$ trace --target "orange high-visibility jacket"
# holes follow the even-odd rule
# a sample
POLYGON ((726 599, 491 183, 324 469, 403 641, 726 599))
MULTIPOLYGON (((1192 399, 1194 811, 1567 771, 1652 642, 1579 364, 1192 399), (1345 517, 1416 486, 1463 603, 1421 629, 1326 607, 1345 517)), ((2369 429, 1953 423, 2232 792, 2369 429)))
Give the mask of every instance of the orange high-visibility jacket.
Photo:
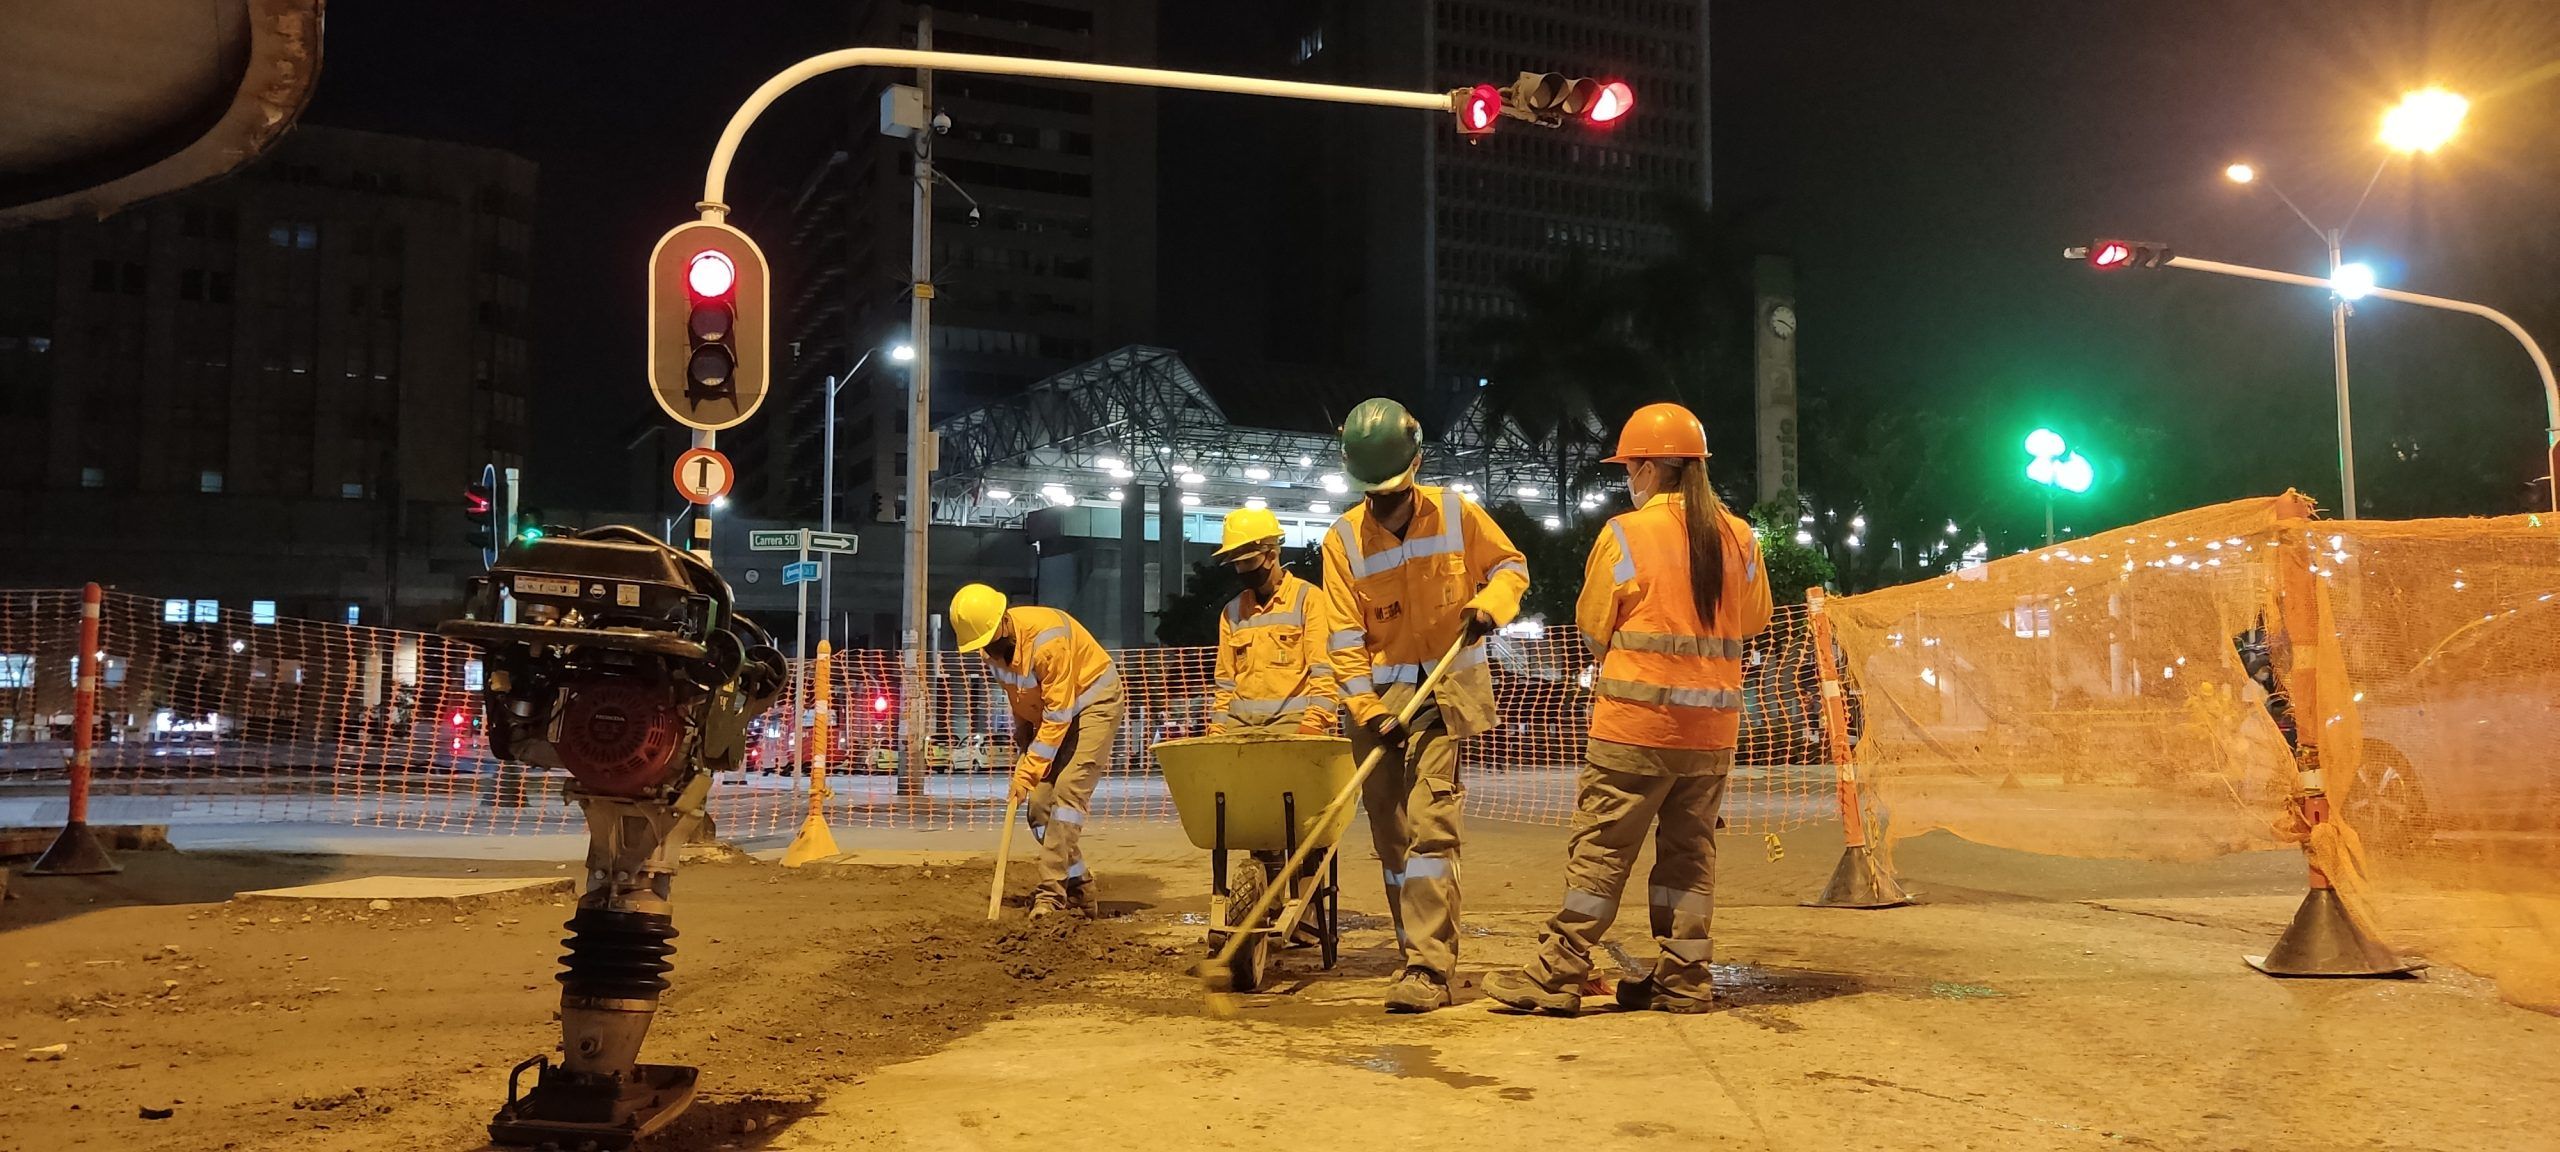
POLYGON ((1325 638, 1332 633, 1327 601, 1315 586, 1284 570, 1271 600, 1257 608, 1247 607, 1251 593, 1241 593, 1221 612, 1209 722, 1213 732, 1237 724, 1260 726, 1287 720, 1315 732, 1333 732, 1339 696, 1335 674, 1324 651, 1325 638))
MULTIPOLYGON (((1352 506, 1328 531, 1323 541, 1324 587, 1335 629, 1326 644, 1344 701, 1355 721, 1364 724, 1387 712, 1379 693, 1394 684, 1419 684, 1462 631, 1461 610, 1472 606, 1486 611, 1500 625, 1515 618, 1529 582, 1524 558, 1487 512, 1437 487, 1416 485, 1413 515, 1401 540, 1372 521, 1365 502, 1352 506)), ((1463 648, 1436 694, 1449 733, 1463 738, 1499 724, 1483 644, 1463 648)))
POLYGON ((1597 740, 1655 748, 1717 750, 1735 748, 1742 705, 1741 659, 1746 642, 1767 628, 1773 610, 1760 550, 1749 523, 1725 513, 1723 580, 1714 621, 1700 621, 1691 589, 1684 502, 1676 493, 1657 494, 1641 508, 1613 518, 1588 555, 1584 587, 1577 604, 1577 622, 1587 643, 1601 656, 1590 733, 1597 740))
MULTIPOLYGON (((984 652, 989 673, 1002 685, 1016 720, 1038 725, 1032 743, 1022 750, 1016 770, 1046 775, 1076 716, 1095 701, 1118 689, 1120 681, 1109 655, 1080 623, 1063 611, 1026 605, 1006 610, 1015 640, 1011 662, 1001 662, 984 652)), ((1084 749, 1089 754, 1107 755, 1110 749, 1084 749)))

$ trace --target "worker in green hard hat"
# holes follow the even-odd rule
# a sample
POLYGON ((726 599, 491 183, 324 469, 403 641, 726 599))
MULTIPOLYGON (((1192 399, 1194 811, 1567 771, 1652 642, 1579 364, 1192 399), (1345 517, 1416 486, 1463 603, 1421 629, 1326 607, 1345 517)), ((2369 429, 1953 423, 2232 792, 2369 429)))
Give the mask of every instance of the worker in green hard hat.
POLYGON ((1334 627, 1326 645, 1350 724, 1355 756, 1386 748, 1385 759, 1364 784, 1364 798, 1405 965, 1385 998, 1390 1012, 1423 1012, 1447 1005, 1455 982, 1460 909, 1457 873, 1463 791, 1458 778, 1457 741, 1499 724, 1483 638, 1516 616, 1529 582, 1524 558, 1486 511, 1455 492, 1415 483, 1424 447, 1420 424, 1400 403, 1378 397, 1356 405, 1341 428, 1345 472, 1364 497, 1329 529, 1323 540, 1324 587, 1334 627), (1395 718, 1460 635, 1472 641, 1405 725, 1395 718))

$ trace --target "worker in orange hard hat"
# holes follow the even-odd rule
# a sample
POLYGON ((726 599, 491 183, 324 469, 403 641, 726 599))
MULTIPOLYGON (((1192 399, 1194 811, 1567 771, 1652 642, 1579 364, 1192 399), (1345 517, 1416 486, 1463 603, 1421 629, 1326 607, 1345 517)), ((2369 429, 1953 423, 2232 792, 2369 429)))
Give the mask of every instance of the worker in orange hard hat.
POLYGON ((1761 554, 1749 523, 1727 511, 1708 484, 1706 435, 1696 416, 1676 404, 1653 404, 1639 410, 1624 427, 1612 462, 1626 466, 1636 510, 1613 517, 1590 551, 1576 616, 1582 635, 1600 661, 1562 905, 1543 933, 1539 952, 1524 970, 1486 976, 1485 994, 1514 1009, 1564 1015, 1577 1013, 1595 948, 1611 925, 1645 836, 1659 828, 1648 894, 1652 930, 1662 953, 1649 975, 1623 982, 1616 993, 1621 1008, 1703 1012, 1712 998, 1709 964, 1715 854, 1714 831, 1734 756, 1742 702, 1741 660, 1746 643, 1765 629, 1773 611, 1761 554))

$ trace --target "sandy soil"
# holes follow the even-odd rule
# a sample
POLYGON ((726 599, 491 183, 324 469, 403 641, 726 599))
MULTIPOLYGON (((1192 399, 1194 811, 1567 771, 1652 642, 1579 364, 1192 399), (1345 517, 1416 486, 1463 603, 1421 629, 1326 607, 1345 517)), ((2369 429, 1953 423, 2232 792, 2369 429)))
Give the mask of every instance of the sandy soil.
MULTIPOLYGON (((1272 992, 1212 1005, 1182 972, 1198 953, 1206 864, 1168 825, 1102 825, 1087 837, 1114 919, 1083 928, 984 925, 985 836, 864 833, 853 847, 870 864, 788 872, 769 864, 691 865, 678 880, 678 971, 647 1056, 703 1068, 703 1099, 655 1149, 913 1149, 1354 1148, 1420 1134, 1474 1148, 2524 1148, 2559 1128, 2560 1020, 2503 1005, 2486 983, 2443 968, 2416 982, 2274 982, 2239 963, 2270 940, 2300 893, 2298 859, 2274 853, 2181 867, 2028 857, 1931 837, 1904 845, 1897 858, 1924 905, 1879 913, 1801 909, 1837 853, 1819 829, 1790 836, 1777 860, 1760 840, 1728 839, 1718 923, 1726 1002, 1701 1018, 1595 1012, 1573 1021, 1500 1015, 1468 987, 1457 1008, 1418 1019, 1381 1016, 1375 999, 1394 962, 1373 866, 1362 852, 1346 858, 1346 962, 1330 974, 1293 952, 1272 992)), ((510 1064, 556 1043, 554 967, 562 908, 546 898, 466 910, 330 911, 224 901, 236 890, 367 874, 562 874, 549 864, 166 853, 132 855, 122 877, 16 881, 0 925, 0 1102, 0 1149, 477 1149, 510 1064)), ((1475 968, 1524 960, 1559 885, 1559 831, 1484 824, 1469 839, 1467 964, 1475 968)), ((1613 937, 1641 961, 1650 943, 1623 923, 1613 937)))

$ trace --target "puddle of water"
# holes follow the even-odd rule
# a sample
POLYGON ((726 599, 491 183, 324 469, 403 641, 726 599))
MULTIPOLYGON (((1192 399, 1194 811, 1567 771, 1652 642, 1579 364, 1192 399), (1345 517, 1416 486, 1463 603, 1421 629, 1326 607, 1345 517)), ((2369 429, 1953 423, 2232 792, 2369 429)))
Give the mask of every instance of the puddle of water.
POLYGON ((1844 974, 1809 970, 1771 968, 1746 964, 1710 964, 1718 1007, 1737 1007, 1801 1004, 1864 991, 1867 987, 1856 977, 1844 974))
POLYGON ((1492 1086, 1501 1083, 1497 1079, 1441 1067, 1436 1062, 1437 1049, 1416 1045, 1380 1045, 1366 1050, 1348 1053, 1338 1058, 1343 1063, 1400 1078, 1430 1080, 1460 1089, 1492 1086))

